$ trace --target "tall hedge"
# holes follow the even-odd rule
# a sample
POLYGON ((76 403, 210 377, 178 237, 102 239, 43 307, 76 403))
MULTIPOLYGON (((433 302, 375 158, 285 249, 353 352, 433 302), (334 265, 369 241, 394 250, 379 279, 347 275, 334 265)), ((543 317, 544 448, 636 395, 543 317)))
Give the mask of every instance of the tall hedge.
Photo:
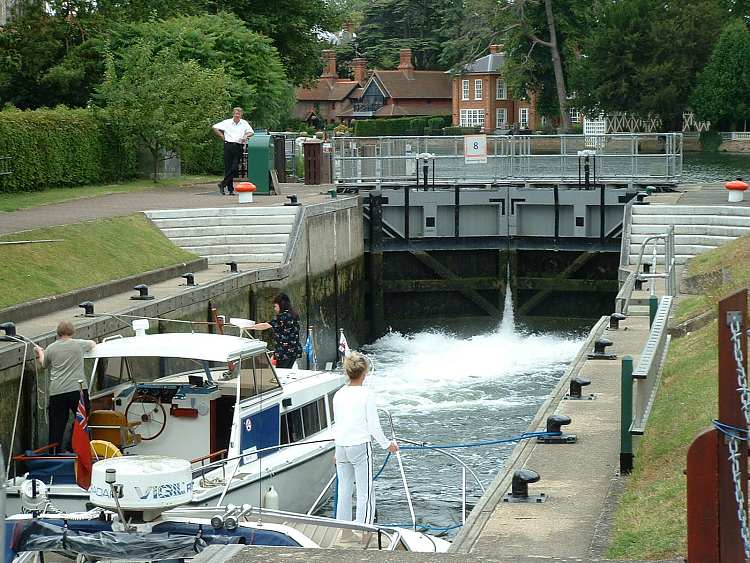
POLYGON ((4 166, 12 174, 0 176, 0 192, 38 191, 50 187, 68 187, 87 184, 94 184, 134 177, 136 173, 136 157, 134 153, 123 148, 114 129, 96 117, 92 110, 82 109, 55 108, 29 111, 9 110, 0 112, 0 157, 9 157, 4 166))
POLYGON ((426 117, 405 117, 403 118, 387 118, 359 120, 355 121, 355 136, 392 136, 421 135, 428 122, 426 117))

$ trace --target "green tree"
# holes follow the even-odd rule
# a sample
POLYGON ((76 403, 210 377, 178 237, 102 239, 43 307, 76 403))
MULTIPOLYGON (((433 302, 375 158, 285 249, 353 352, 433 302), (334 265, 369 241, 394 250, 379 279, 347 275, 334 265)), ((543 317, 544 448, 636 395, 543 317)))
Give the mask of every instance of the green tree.
POLYGON ((712 52, 710 60, 699 76, 698 83, 691 100, 693 109, 701 120, 711 120, 713 127, 725 127, 736 128, 740 123, 744 129, 750 116, 750 31, 742 20, 735 20, 726 25, 712 52))
POLYGON ((228 77, 221 68, 206 68, 194 61, 182 61, 177 53, 168 48, 158 49, 149 40, 139 40, 128 49, 117 65, 112 55, 107 58, 104 82, 97 88, 97 102, 105 119, 113 124, 130 145, 147 148, 153 159, 155 180, 162 151, 180 151, 202 140, 213 123, 226 114, 229 104, 228 77))
POLYGON ((679 127, 683 111, 687 110, 690 94, 694 87, 697 75, 706 63, 711 50, 729 14, 723 0, 667 0, 657 3, 650 0, 622 0, 617 2, 599 2, 593 23, 582 44, 583 57, 576 69, 574 84, 577 105, 591 114, 621 111, 640 116, 652 114, 660 116, 668 128, 679 127))

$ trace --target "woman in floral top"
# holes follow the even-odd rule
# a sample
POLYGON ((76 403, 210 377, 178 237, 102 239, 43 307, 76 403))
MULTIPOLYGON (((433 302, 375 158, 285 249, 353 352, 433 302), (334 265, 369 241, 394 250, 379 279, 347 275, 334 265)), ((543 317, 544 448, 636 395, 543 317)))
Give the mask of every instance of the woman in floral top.
POLYGON ((297 358, 302 355, 302 347, 299 341, 299 315, 292 307, 289 297, 283 293, 279 293, 273 300, 276 316, 269 322, 257 323, 250 328, 254 330, 265 330, 272 327, 274 336, 274 358, 278 368, 291 368, 297 358))

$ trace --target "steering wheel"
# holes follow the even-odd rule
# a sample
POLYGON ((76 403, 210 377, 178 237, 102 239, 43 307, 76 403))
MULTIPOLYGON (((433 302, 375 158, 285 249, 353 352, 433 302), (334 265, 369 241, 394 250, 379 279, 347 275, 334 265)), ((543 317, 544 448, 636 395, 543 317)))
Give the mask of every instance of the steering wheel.
POLYGON ((137 434, 141 435, 141 440, 146 441, 152 440, 158 437, 163 431, 166 425, 167 417, 166 411, 161 403, 148 395, 142 394, 135 394, 129 403, 125 411, 125 415, 130 426, 137 427, 137 434))

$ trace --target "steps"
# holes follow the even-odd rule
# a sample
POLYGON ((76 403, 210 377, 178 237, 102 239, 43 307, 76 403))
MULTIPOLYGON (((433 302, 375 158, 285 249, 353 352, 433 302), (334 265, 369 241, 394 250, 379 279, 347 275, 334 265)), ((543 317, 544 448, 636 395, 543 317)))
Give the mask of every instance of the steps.
MULTIPOLYGON (((629 264, 633 266, 637 261, 642 242, 651 235, 664 233, 671 224, 675 226, 675 262, 682 265, 694 256, 713 249, 740 236, 750 233, 750 208, 733 206, 696 206, 662 205, 633 205, 632 210, 632 217, 630 233, 629 264)), ((657 263, 663 263, 664 244, 657 244, 657 263)), ((650 260, 653 246, 649 243, 644 253, 644 259, 650 260)))
POLYGON ((283 261, 299 208, 294 206, 278 206, 274 207, 242 207, 145 211, 146 216, 176 245, 207 259, 209 264, 221 264, 232 261, 243 263, 279 264, 283 261))

